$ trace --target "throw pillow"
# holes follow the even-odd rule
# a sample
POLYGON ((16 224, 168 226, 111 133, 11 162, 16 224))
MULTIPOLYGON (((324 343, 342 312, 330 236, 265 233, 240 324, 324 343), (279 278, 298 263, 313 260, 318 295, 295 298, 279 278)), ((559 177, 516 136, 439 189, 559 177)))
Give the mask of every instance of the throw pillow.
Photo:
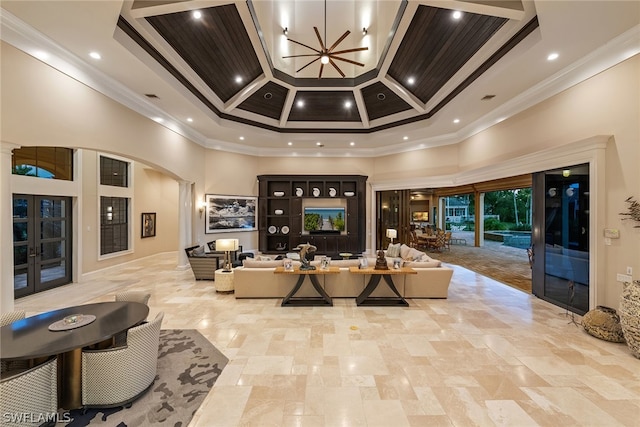
POLYGON ((405 244, 402 244, 400 250, 400 257, 403 259, 407 259, 411 258, 410 256, 410 252, 413 248, 410 247, 405 244))
POLYGON ((257 259, 259 261, 272 261, 273 259, 269 256, 258 256, 257 259))
POLYGON ((400 250, 401 244, 399 243, 397 244, 389 244, 386 255, 387 257, 394 258, 400 257, 400 250))
POLYGON ((205 254, 204 247, 202 246, 200 246, 192 250, 192 256, 204 256, 205 254))

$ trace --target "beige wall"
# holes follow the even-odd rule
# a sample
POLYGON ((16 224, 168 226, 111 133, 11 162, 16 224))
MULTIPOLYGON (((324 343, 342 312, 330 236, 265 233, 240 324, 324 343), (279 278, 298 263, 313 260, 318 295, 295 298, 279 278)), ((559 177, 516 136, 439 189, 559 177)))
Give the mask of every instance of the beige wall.
POLYGON ((133 192, 131 210, 132 231, 131 240, 132 253, 122 255, 101 257, 99 251, 99 229, 100 225, 99 210, 98 179, 96 169, 98 162, 98 152, 83 149, 82 156, 82 202, 81 226, 77 227, 81 229, 82 265, 81 272, 86 273, 102 269, 140 258, 163 252, 175 251, 178 244, 178 184, 174 179, 139 162, 133 162, 133 192), (156 237, 141 238, 141 216, 142 212, 156 212, 156 237))

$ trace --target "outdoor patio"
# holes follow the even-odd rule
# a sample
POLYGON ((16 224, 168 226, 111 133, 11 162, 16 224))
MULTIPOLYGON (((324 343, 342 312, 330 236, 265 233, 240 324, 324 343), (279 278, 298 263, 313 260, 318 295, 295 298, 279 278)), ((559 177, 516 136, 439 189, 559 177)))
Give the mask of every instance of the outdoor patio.
POLYGON ((518 289, 531 293, 531 272, 526 249, 517 248, 504 245, 500 242, 485 240, 483 247, 474 247, 474 231, 454 231, 451 238, 459 244, 451 244, 451 250, 446 249, 441 252, 433 252, 425 250, 430 256, 446 263, 455 264, 484 275, 518 289), (467 244, 460 244, 463 239, 467 244))

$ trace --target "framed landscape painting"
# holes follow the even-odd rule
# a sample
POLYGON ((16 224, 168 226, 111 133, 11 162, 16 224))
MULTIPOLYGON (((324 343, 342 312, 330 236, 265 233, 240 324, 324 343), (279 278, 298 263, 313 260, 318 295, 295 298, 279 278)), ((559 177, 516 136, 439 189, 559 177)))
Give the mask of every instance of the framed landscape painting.
POLYGON ((252 231, 257 229, 257 197, 249 196, 217 195, 213 194, 205 194, 206 208, 206 213, 205 233, 210 233, 240 231, 252 231))

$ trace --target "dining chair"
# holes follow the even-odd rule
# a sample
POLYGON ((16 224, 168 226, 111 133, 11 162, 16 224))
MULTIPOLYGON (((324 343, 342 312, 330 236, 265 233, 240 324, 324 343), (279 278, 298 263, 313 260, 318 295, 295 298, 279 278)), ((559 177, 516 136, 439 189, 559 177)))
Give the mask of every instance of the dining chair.
POLYGON ((451 231, 447 231, 446 233, 445 231, 445 238, 444 242, 443 247, 444 248, 450 251, 451 249, 451 245, 452 233, 451 231))
POLYGON ((119 293, 115 295, 115 301, 136 302, 141 303, 147 305, 150 298, 151 294, 146 292, 140 291, 125 291, 119 293))
POLYGON ((128 406, 145 392, 154 382, 157 371, 157 365, 160 329, 164 314, 160 311, 154 320, 132 328, 127 331, 126 346, 100 350, 82 350, 82 406, 87 407, 107 407, 128 406))
MULTIPOLYGON (((151 294, 146 292, 140 291, 123 291, 115 295, 115 302, 136 302, 141 303, 147 305, 150 298, 151 294)), ((126 341, 126 334, 127 330, 117 334, 114 338, 113 344, 116 346, 121 346, 125 345, 126 341)))
POLYGON ((55 356, 41 364, 7 377, 0 380, 0 405, 4 419, 2 426, 8 425, 15 426, 39 426, 43 421, 37 417, 29 418, 26 414, 53 414, 58 411, 57 388, 57 357, 55 356), (8 414, 23 415, 21 422, 4 423, 8 414))
MULTIPOLYGON (((10 371, 27 369, 29 366, 27 360, 4 361, 0 361, 0 372, 3 373, 10 371)), ((25 318, 25 311, 12 311, 10 312, 0 314, 0 326, 5 326, 14 322, 25 318)))
POLYGON ((12 312, 2 313, 0 316, 0 326, 4 326, 14 322, 25 318, 25 312, 23 311, 10 311, 12 312))

